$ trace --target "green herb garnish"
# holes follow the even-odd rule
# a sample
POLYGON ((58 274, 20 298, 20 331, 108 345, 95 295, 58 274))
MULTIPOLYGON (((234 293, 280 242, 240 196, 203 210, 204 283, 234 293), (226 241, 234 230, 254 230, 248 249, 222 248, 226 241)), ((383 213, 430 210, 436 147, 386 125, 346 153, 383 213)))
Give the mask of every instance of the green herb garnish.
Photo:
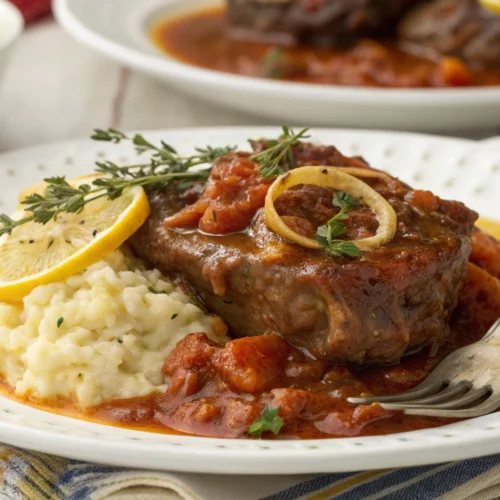
POLYGON ((0 214, 0 235, 11 232, 17 227, 32 221, 44 224, 56 218, 59 213, 79 213, 87 203, 105 197, 112 200, 121 196, 124 190, 133 186, 141 186, 148 190, 162 190, 173 184, 200 181, 206 180, 210 173, 211 164, 218 158, 234 150, 235 147, 214 148, 210 146, 196 149, 196 153, 191 156, 180 156, 174 148, 162 141, 159 146, 152 144, 139 134, 129 138, 123 133, 114 129, 102 130, 97 128, 92 136, 94 140, 111 142, 116 144, 125 141, 131 141, 135 146, 138 153, 150 152, 151 156, 149 162, 137 165, 119 166, 112 162, 96 162, 96 172, 105 174, 106 177, 94 179, 91 184, 83 184, 77 187, 71 186, 64 177, 52 177, 44 179, 48 186, 43 195, 35 193, 28 196, 22 201, 23 209, 31 214, 19 220, 15 220, 4 214, 0 214), (209 165, 207 169, 190 171, 193 166, 209 165))
POLYGON ((333 206, 335 206, 342 209, 342 208, 347 207, 348 211, 359 206, 360 206, 360 202, 350 194, 346 192, 335 192, 332 202, 333 206))
POLYGON ((63 323, 64 322, 64 318, 62 317, 60 317, 57 321, 57 328, 59 329, 63 323))
POLYGON ((148 287, 148 289, 151 293, 156 294, 169 294, 165 291, 164 291, 156 289, 152 286, 148 287))
MULTIPOLYGON (((17 227, 32 221, 45 224, 54 219, 61 213, 79 213, 89 202, 105 197, 112 200, 121 196, 124 190, 133 186, 142 186, 148 191, 160 191, 170 186, 178 190, 184 190, 197 181, 207 181, 213 162, 237 148, 228 146, 222 148, 209 146, 202 148, 196 148, 196 153, 190 156, 182 156, 171 146, 163 141, 158 145, 153 144, 139 134, 130 137, 120 131, 111 128, 106 130, 95 129, 92 139, 117 144, 127 140, 134 145, 138 153, 150 153, 149 161, 142 164, 120 166, 110 161, 96 162, 95 171, 106 175, 95 179, 90 183, 72 187, 63 176, 46 178, 47 187, 44 194, 35 193, 28 196, 21 202, 28 215, 17 221, 4 214, 0 214, 0 235, 11 232, 17 227), (207 168, 190 170, 194 167, 207 165, 207 168)), ((296 167, 292 148, 300 144, 301 140, 308 137, 306 128, 296 133, 289 127, 284 126, 282 136, 277 140, 269 140, 265 150, 250 157, 259 164, 260 176, 265 177, 275 177, 296 167)), ((96 229, 92 235, 98 235, 96 229)))
POLYGON ((283 59, 285 54, 282 48, 276 47, 267 52, 262 60, 262 65, 263 75, 268 78, 278 79, 284 77, 283 59))
POLYGON ((249 426, 248 433, 252 436, 256 436, 260 437, 263 432, 270 431, 275 435, 278 435, 284 423, 284 420, 278 416, 279 408, 274 408, 267 406, 262 410, 261 416, 249 426))
POLYGON ((283 133, 279 140, 267 140, 267 147, 265 150, 250 157, 251 160, 259 164, 259 169, 261 177, 276 177, 296 167, 295 159, 293 154, 292 147, 300 144, 301 140, 310 137, 306 134, 309 129, 305 128, 295 133, 290 127, 282 126, 283 133))
POLYGON ((336 192, 332 201, 332 205, 340 208, 340 211, 325 224, 317 228, 316 235, 317 240, 326 253, 331 256, 346 256, 354 258, 361 256, 361 250, 351 241, 339 240, 338 237, 346 233, 347 229, 345 225, 341 221, 348 219, 347 213, 353 208, 359 205, 359 201, 346 192, 336 192))
POLYGON ((175 319, 178 315, 179 314, 176 313, 172 314, 171 319, 171 320, 175 319))

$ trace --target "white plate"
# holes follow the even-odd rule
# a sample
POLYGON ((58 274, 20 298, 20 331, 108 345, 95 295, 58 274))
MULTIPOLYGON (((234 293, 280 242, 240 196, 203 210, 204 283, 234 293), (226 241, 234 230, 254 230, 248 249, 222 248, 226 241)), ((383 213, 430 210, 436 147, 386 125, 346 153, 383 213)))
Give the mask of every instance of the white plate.
POLYGON ((292 83, 246 77, 198 68, 180 62, 159 51, 148 41, 147 32, 152 20, 221 0, 105 0, 55 0, 55 14, 60 23, 69 33, 88 46, 125 65, 150 74, 185 92, 216 103, 292 124, 299 123, 329 126, 423 130, 427 131, 468 129, 500 126, 500 87, 485 88, 408 90, 400 89, 374 89, 292 83))
MULTIPOLYGON (((284 474, 343 471, 428 464, 461 459, 500 452, 500 413, 434 429, 376 437, 297 441, 228 440, 156 434, 121 429, 77 420, 40 411, 0 397, 0 440, 9 444, 72 458, 122 466, 226 474, 284 474)), ((491 142, 482 144, 463 140, 398 133, 319 129, 312 132, 314 139, 322 143, 335 144, 346 154, 361 154, 374 165, 387 170, 415 186, 430 189, 445 197, 460 199, 486 215, 498 216, 500 185, 500 145, 491 142)), ((1 212, 15 209, 18 191, 44 177, 54 175, 76 176, 91 172, 95 160, 133 161, 136 153, 127 145, 114 146, 83 140, 32 148, 0 155, 1 212)), ((190 152, 194 146, 237 144, 244 148, 248 137, 277 136, 279 130, 266 128, 214 128, 158 131, 145 134, 149 140, 156 141, 162 138, 184 152, 190 152)))

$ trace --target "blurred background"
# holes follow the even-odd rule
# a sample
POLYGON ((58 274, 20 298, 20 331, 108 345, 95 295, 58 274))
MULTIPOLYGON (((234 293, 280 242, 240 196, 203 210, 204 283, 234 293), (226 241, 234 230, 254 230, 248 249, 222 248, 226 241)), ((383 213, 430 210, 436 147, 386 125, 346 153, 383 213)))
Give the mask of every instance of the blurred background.
MULTIPOLYGON (((26 29, 10 50, 9 63, 0 80, 0 151, 47 142, 89 135, 94 127, 112 127, 126 129, 148 129, 193 126, 275 124, 279 123, 212 105, 164 86, 148 76, 109 60, 79 43, 58 26, 51 12, 51 0, 9 0, 19 8, 25 18, 26 29)), ((500 117, 498 129, 478 130, 468 130, 453 132, 444 130, 443 134, 472 138, 487 138, 500 133, 500 117)))
POLYGON ((264 124, 265 120, 230 111, 204 103, 169 89, 146 75, 128 70, 81 45, 58 26, 50 11, 51 0, 11 0, 22 12, 26 22, 26 29, 12 49, 5 72, 0 81, 0 151, 8 150, 41 143, 85 136, 89 136, 93 128, 111 126, 126 129, 148 129, 191 126, 218 125, 241 125, 264 124))

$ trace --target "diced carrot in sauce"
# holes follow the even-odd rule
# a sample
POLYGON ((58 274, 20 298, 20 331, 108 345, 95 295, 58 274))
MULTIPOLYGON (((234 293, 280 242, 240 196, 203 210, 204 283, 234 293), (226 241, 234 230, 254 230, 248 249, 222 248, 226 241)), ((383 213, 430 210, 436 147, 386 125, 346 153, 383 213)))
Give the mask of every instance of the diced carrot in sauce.
POLYGON ((441 75, 445 84, 453 87, 470 86, 474 84, 474 80, 473 75, 465 63, 459 59, 454 57, 445 57, 441 60, 440 67, 441 75))

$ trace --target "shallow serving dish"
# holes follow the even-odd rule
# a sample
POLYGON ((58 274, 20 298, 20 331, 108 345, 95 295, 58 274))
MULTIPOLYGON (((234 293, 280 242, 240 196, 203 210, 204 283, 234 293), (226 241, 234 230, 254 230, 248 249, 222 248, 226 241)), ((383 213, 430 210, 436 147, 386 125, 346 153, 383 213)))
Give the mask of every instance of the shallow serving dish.
POLYGON ((73 36, 93 49, 125 65, 150 74, 187 93, 216 103, 283 122, 335 126, 424 130, 447 130, 499 126, 500 87, 484 88, 403 90, 399 89, 375 89, 314 85, 252 78, 198 68, 175 60, 154 47, 148 37, 148 31, 153 23, 160 18, 218 3, 204 0, 149 0, 145 2, 130 0, 109 0, 104 4, 96 0, 55 0, 55 14, 61 25, 73 36))
MULTIPOLYGON (((500 452, 500 417, 498 413, 437 428, 385 436, 312 440, 231 440, 160 434, 117 428, 56 415, 30 407, 0 396, 0 432, 4 443, 77 459, 124 466, 211 473, 280 474, 327 472, 419 465, 466 458, 500 452)), ((361 154, 373 164, 419 187, 431 189, 442 197, 460 199, 485 216, 498 217, 498 193, 500 189, 500 170, 498 142, 494 141, 479 143, 463 140, 399 133, 320 129, 311 131, 316 141, 334 143, 347 154, 361 154)), ((14 210, 17 194, 31 179, 56 175, 77 176, 88 172, 94 161, 105 159, 118 162, 133 160, 135 153, 128 145, 109 147, 86 139, 31 148, 0 155, 0 180, 6 187, 0 199, 3 211, 14 210)), ((208 143, 218 147, 229 143, 243 147, 247 137, 274 136, 279 130, 267 128, 214 128, 150 132, 146 136, 154 142, 161 138, 178 146, 181 153, 189 153, 196 145, 208 143)))
POLYGON ((13 44, 23 30, 24 22, 21 13, 12 4, 5 0, 0 0, 0 79, 2 75, 7 61, 8 55, 13 44))

